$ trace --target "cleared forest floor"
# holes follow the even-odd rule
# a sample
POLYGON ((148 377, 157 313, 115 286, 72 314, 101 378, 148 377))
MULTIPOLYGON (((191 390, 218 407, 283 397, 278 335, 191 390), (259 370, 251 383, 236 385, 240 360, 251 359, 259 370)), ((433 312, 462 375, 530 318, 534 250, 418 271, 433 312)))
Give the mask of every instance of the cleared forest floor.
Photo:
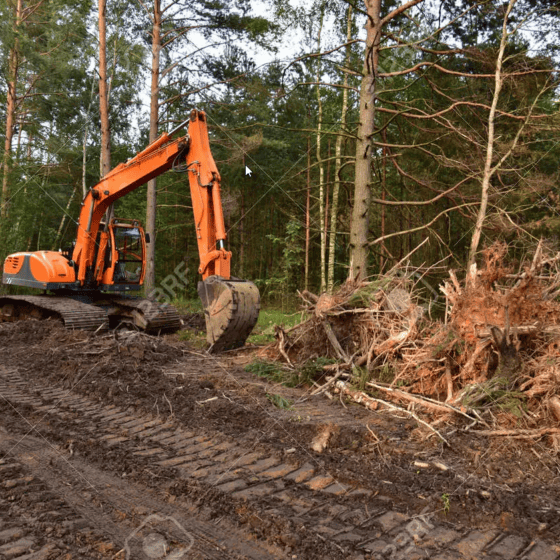
POLYGON ((164 558, 157 546, 166 544, 168 552, 184 558, 439 558, 557 559, 560 555, 560 459, 545 443, 481 437, 462 425, 444 431, 449 445, 419 429, 416 421, 389 411, 369 411, 344 399, 328 400, 323 394, 311 398, 309 389, 289 388, 248 373, 242 366, 253 358, 248 350, 220 358, 205 355, 172 336, 157 338, 135 333, 95 336, 65 330, 52 321, 0 325, 3 364, 0 370, 1 419, 0 558, 164 558))

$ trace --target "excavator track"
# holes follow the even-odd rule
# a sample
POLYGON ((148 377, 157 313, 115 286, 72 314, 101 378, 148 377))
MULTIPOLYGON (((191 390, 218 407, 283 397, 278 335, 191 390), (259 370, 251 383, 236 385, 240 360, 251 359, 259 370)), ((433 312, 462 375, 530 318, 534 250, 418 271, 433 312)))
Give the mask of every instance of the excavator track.
POLYGON ((143 298, 128 298, 121 297, 110 300, 118 308, 120 315, 130 317, 136 326, 148 333, 167 332, 173 332, 179 330, 182 324, 180 317, 176 308, 168 304, 159 304, 151 300, 143 298))
POLYGON ((148 299, 128 297, 113 297, 109 296, 90 302, 62 296, 0 296, 0 322, 21 320, 30 318, 35 319, 45 319, 49 317, 61 319, 67 329, 78 329, 90 331, 103 331, 124 321, 148 333, 169 332, 179 330, 181 326, 181 321, 177 311, 172 305, 161 305, 148 299))
POLYGON ((66 297, 58 296, 15 296, 0 296, 0 322, 7 321, 15 321, 30 318, 42 319, 49 317, 56 317, 62 320, 67 329, 79 329, 91 331, 108 329, 107 312, 103 308, 66 297))

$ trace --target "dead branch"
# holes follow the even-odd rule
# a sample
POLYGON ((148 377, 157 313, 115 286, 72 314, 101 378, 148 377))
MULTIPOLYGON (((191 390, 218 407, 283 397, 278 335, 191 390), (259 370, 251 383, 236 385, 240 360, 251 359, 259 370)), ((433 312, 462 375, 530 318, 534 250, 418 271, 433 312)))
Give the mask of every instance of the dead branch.
POLYGON ((293 365, 286 351, 286 342, 288 339, 286 332, 280 326, 276 325, 275 328, 275 335, 278 341, 278 348, 280 352, 290 366, 293 367, 293 365))
POLYGON ((311 396, 314 396, 322 393, 328 390, 342 375, 344 373, 343 370, 339 370, 334 376, 323 385, 315 389, 311 394, 311 396))
POLYGON ((398 398, 420 405, 432 411, 447 414, 452 412, 455 413, 460 414, 472 421, 474 419, 457 408, 447 404, 434 402, 432 399, 429 399, 420 395, 414 395, 389 387, 385 387, 376 383, 368 382, 365 384, 371 387, 393 395, 398 398))
POLYGON ((560 428, 554 428, 549 427, 545 428, 532 430, 530 429, 504 430, 478 430, 474 433, 481 435, 494 436, 501 436, 512 437, 517 439, 538 438, 548 434, 560 434, 560 428))
POLYGON ((304 290, 301 292, 298 291, 298 295, 307 303, 312 304, 310 305, 316 304, 320 297, 312 293, 307 290, 304 290))
POLYGON ((447 387, 447 395, 446 402, 449 402, 453 400, 453 383, 451 371, 451 367, 450 360, 446 358, 445 363, 445 379, 447 387))
POLYGON ((362 405, 371 410, 376 410, 380 404, 390 409, 398 411, 410 416, 436 434, 445 444, 449 446, 449 442, 443 437, 443 435, 427 422, 419 418, 415 413, 404 408, 385 401, 381 399, 377 399, 362 392, 350 389, 347 383, 343 381, 337 381, 336 386, 340 393, 348 396, 355 402, 362 405))
POLYGON ((345 362, 349 364, 350 359, 346 353, 342 348, 338 340, 335 335, 329 322, 325 319, 321 321, 326 334, 334 349, 338 357, 345 362))

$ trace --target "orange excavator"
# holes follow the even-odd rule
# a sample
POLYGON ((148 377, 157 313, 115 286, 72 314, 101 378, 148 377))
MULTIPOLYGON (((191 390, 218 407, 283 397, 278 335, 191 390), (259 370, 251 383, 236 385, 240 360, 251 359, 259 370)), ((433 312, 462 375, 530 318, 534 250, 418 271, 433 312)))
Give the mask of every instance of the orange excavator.
POLYGON ((139 221, 114 219, 107 225, 102 222, 107 208, 116 200, 170 169, 188 173, 200 261, 199 272, 203 279, 198 284, 198 292, 204 307, 208 341, 213 352, 242 346, 256 323, 259 310, 259 291, 252 282, 233 278, 230 273, 231 253, 223 248, 226 237, 220 191, 220 176, 210 150, 205 112, 193 109, 189 119, 172 131, 164 134, 129 161, 118 165, 89 190, 82 203, 75 242, 68 250, 12 253, 4 261, 3 284, 43 289, 44 295, 0 295, 0 321, 14 321, 29 317, 36 318, 59 317, 68 328, 96 330, 115 327, 124 322, 148 332, 175 331, 182 326, 177 312, 171 305, 161 305, 149 299, 131 296, 130 292, 141 290, 146 270, 146 243, 150 242, 139 221), (173 139, 174 135, 188 124, 187 135, 173 139))

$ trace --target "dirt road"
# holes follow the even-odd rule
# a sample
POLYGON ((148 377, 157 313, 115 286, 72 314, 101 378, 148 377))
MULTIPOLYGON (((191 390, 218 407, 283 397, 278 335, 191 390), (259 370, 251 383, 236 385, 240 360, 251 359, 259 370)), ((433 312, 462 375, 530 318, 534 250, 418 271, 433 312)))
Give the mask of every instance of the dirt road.
POLYGON ((197 353, 172 337, 163 339, 141 336, 98 337, 65 331, 57 325, 33 322, 0 326, 0 345, 3 357, 0 376, 0 559, 108 558, 341 559, 389 558, 558 560, 560 556, 560 460, 545 444, 525 446, 517 442, 482 439, 461 426, 444 428, 450 448, 419 430, 415 422, 320 398, 308 399, 305 389, 288 389, 249 375, 238 366, 244 355, 221 359, 197 353), (290 409, 275 408, 273 395, 290 403, 290 409))

